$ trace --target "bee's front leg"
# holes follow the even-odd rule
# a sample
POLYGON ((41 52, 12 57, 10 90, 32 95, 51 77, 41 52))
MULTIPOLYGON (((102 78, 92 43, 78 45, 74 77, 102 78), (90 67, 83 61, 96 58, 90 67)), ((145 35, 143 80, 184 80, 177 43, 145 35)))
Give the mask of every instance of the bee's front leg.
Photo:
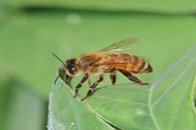
POLYGON ((70 86, 71 86, 71 81, 73 77, 72 77, 68 75, 66 75, 65 79, 65 83, 70 86))
POLYGON ((82 101, 87 98, 91 96, 93 94, 94 90, 98 84, 102 81, 103 81, 103 75, 100 75, 99 79, 90 86, 90 88, 87 93, 85 97, 80 100, 82 101))

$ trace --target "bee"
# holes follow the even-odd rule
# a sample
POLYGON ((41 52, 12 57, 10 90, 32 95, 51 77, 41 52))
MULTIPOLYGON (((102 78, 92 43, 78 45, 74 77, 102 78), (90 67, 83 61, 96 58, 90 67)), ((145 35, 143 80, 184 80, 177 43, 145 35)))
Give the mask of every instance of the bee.
POLYGON ((98 84, 103 81, 103 74, 108 73, 110 74, 111 83, 114 85, 116 82, 116 73, 117 71, 121 73, 131 81, 141 85, 148 85, 148 83, 146 83, 142 82, 139 78, 134 75, 136 74, 140 74, 152 72, 152 68, 148 61, 145 59, 135 55, 119 52, 128 49, 130 49, 130 45, 137 42, 139 40, 136 38, 130 38, 118 42, 111 45, 95 53, 88 54, 82 55, 77 58, 75 58, 69 59, 64 62, 59 57, 54 54, 53 54, 61 63, 62 61, 63 67, 59 69, 59 73, 57 79, 59 77, 64 80, 66 84, 70 85, 70 83, 73 77, 83 75, 83 77, 79 83, 75 88, 75 93, 74 97, 76 97, 78 93, 84 82, 85 82, 92 76, 97 76, 99 77, 97 81, 90 85, 88 92, 87 92, 85 97, 81 99, 81 101, 91 96, 93 93, 98 84))

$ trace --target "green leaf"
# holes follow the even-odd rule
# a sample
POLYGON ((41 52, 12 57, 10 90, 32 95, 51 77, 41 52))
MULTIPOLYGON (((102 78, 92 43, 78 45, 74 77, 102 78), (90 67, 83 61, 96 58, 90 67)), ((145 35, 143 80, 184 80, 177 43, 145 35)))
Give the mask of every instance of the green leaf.
POLYGON ((132 130, 139 129, 143 129, 147 130, 154 129, 155 127, 149 113, 147 102, 149 90, 149 87, 145 86, 141 86, 134 84, 119 84, 121 85, 111 86, 107 87, 97 91, 94 95, 85 101, 90 107, 92 109, 105 120, 109 121, 110 122, 119 128, 125 130, 134 129, 132 130))
POLYGON ((157 79, 156 79, 151 88, 151 90, 149 96, 149 106, 151 114, 153 118, 153 120, 156 125, 157 129, 162 130, 184 130, 188 128, 190 130, 195 130, 196 128, 196 110, 194 101, 196 82, 196 46, 192 47, 187 53, 176 62, 172 65, 157 79))
POLYGON ((95 92, 93 96, 81 102, 79 100, 86 93, 81 93, 77 100, 73 98, 73 90, 66 85, 60 80, 53 86, 51 94, 49 112, 49 128, 57 129, 58 128, 64 129, 69 127, 75 129, 111 129, 108 125, 108 123, 117 129, 130 130, 176 130, 174 129, 182 130, 186 129, 193 130, 196 128, 195 122, 196 116, 196 112, 194 103, 196 72, 196 45, 172 65, 168 67, 163 74, 158 77, 152 84, 151 88, 134 84, 121 84, 113 86, 102 87, 95 92))
POLYGON ((89 129, 98 130, 112 130, 112 127, 107 124, 99 119, 95 114, 91 112, 80 104, 73 96, 72 92, 68 86, 65 87, 64 83, 60 82, 60 79, 53 87, 52 91, 50 95, 49 113, 48 128, 50 130, 91 130, 89 129))

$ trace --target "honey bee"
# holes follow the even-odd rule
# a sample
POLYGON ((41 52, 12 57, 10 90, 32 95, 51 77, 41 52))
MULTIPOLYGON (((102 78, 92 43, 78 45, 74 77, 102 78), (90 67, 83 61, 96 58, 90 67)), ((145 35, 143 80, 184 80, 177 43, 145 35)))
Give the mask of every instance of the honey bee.
POLYGON ((62 62, 63 66, 62 68, 59 68, 59 74, 57 78, 58 80, 58 77, 62 78, 65 82, 66 84, 70 85, 70 83, 73 77, 83 75, 83 77, 75 89, 75 93, 74 97, 76 97, 78 93, 84 82, 88 80, 90 76, 97 76, 100 78, 92 84, 91 84, 89 89, 85 97, 81 99, 81 101, 91 96, 93 93, 98 84, 103 81, 103 74, 105 73, 109 73, 112 84, 114 85, 116 81, 116 72, 118 71, 121 73, 130 80, 138 84, 143 85, 148 85, 148 83, 145 83, 135 76, 135 74, 139 74, 152 72, 152 68, 148 61, 145 59, 135 55, 119 52, 128 49, 129 49, 132 44, 137 42, 139 40, 136 38, 130 38, 118 42, 111 45, 95 53, 88 54, 82 55, 77 58, 69 59, 64 62, 58 57, 54 54, 53 54, 58 60, 62 62))

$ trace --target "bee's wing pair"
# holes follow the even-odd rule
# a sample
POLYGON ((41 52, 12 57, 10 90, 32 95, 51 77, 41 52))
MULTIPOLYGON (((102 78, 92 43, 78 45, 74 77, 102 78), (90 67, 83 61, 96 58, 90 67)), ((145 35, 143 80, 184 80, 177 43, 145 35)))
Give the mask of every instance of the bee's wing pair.
MULTIPOLYGON (((97 52, 104 53, 110 53, 123 51, 131 48, 131 45, 137 42, 139 40, 136 38, 130 38, 123 40, 115 43, 97 52)), ((128 62, 127 62, 123 60, 121 56, 120 60, 119 58, 117 58, 115 63, 114 62, 113 60, 112 62, 110 61, 106 62, 97 64, 95 65, 102 65, 113 64, 117 63, 120 64, 133 64, 128 62), (123 61, 124 61, 124 62, 121 62, 123 61)), ((142 58, 145 59, 146 61, 146 58, 142 58)))
POLYGON ((99 51, 99 52, 104 53, 108 53, 117 52, 125 50, 130 49, 131 45, 137 42, 139 40, 136 38, 130 38, 123 40, 115 43, 99 51))

